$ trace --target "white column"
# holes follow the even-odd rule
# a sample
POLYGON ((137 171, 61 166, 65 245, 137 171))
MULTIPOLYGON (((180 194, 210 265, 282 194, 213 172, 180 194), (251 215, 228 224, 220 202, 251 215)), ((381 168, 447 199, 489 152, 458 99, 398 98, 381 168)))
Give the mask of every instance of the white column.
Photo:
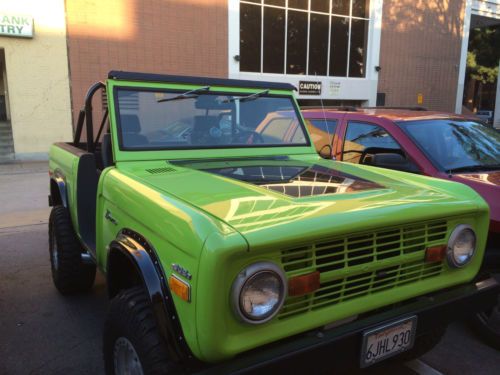
POLYGON ((464 23, 463 26, 462 38, 461 55, 459 69, 457 90, 455 110, 455 113, 460 114, 462 111, 462 105, 464 89, 465 76, 468 45, 470 27, 471 19, 471 14, 472 0, 466 0, 465 5, 464 23))
POLYGON ((379 66, 380 56, 381 35, 383 8, 383 0, 372 0, 370 3, 370 26, 367 44, 368 51, 366 65, 366 78, 369 79, 372 84, 372 88, 369 95, 368 106, 375 106, 377 94, 379 74, 375 69, 375 66, 379 66))
MULTIPOLYGON (((496 91, 495 110, 493 124, 494 128, 500 128, 500 74, 498 78, 497 76, 497 87, 496 91)), ((500 60, 499 62, 499 73, 500 71, 500 60)))

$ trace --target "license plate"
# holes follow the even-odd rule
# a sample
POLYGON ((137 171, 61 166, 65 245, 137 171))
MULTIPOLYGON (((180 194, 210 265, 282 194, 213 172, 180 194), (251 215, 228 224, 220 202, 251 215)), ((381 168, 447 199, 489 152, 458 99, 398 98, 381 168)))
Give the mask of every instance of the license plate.
POLYGON ((414 343, 417 321, 417 316, 407 318, 363 332, 363 342, 361 354, 360 365, 363 368, 371 365, 412 348, 414 343))

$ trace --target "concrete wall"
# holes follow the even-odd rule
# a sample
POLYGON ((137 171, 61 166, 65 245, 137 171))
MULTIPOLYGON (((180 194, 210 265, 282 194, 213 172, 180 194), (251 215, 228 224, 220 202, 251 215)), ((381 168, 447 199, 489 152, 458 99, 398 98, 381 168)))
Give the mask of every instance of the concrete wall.
POLYGON ((142 0, 108 0, 104 1, 86 0, 71 0, 66 3, 68 30, 68 44, 72 86, 71 91, 73 103, 74 122, 78 111, 82 106, 86 91, 91 84, 97 81, 106 79, 109 70, 123 70, 169 74, 227 77, 227 37, 227 0, 174 0, 164 1, 142 0))
POLYGON ((31 15, 34 19, 34 39, 25 39, 0 36, 0 46, 5 52, 7 84, 9 92, 10 111, 16 159, 46 159, 50 144, 56 141, 70 140, 72 136, 71 123, 68 65, 67 54, 64 0, 18 0, 14 1, 2 1, 1 12, 12 14, 31 15))
POLYGON ((454 111, 457 92, 462 35, 464 22, 465 0, 431 0, 427 1, 417 0, 384 0, 383 9, 380 61, 381 70, 379 78, 378 92, 386 92, 386 105, 397 106, 419 105, 417 101, 418 93, 423 95, 423 106, 436 110, 454 111))

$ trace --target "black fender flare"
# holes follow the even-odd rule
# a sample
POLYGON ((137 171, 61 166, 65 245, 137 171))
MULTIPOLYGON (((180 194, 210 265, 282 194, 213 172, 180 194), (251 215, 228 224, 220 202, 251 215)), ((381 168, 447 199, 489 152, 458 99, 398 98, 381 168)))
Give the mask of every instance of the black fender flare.
MULTIPOLYGON (((160 334, 165 341, 170 355, 173 361, 180 362, 189 367, 197 367, 197 361, 191 351, 185 340, 172 297, 169 289, 167 286, 167 280, 154 249, 140 234, 128 229, 122 229, 114 241, 110 243, 108 258, 112 251, 118 251, 125 255, 134 266, 141 278, 144 287, 149 296, 154 316, 158 325, 160 334)), ((106 276, 109 277, 109 271, 106 276)))
POLYGON ((62 205, 66 208, 68 208, 68 204, 67 191, 65 178, 63 174, 61 174, 57 169, 51 177, 51 180, 54 181, 58 188, 59 193, 61 200, 62 205))

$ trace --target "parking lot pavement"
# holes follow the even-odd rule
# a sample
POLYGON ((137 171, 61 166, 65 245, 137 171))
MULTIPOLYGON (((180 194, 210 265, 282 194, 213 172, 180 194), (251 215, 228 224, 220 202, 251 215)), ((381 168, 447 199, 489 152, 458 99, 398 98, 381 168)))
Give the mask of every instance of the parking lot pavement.
MULTIPOLYGON (((49 211, 46 206, 48 190, 46 163, 30 167, 5 169, 0 165, 0 365, 0 374, 102 374, 101 335, 107 305, 104 278, 98 275, 94 288, 84 296, 62 297, 54 288, 51 281, 48 250, 47 221, 49 211)), ((500 353, 481 343, 464 324, 458 323, 450 327, 442 342, 431 352, 418 361, 406 364, 389 364, 364 372, 373 375, 397 374, 406 375, 414 374, 431 375, 445 374, 458 375, 486 375, 499 373, 500 363, 500 353)))

